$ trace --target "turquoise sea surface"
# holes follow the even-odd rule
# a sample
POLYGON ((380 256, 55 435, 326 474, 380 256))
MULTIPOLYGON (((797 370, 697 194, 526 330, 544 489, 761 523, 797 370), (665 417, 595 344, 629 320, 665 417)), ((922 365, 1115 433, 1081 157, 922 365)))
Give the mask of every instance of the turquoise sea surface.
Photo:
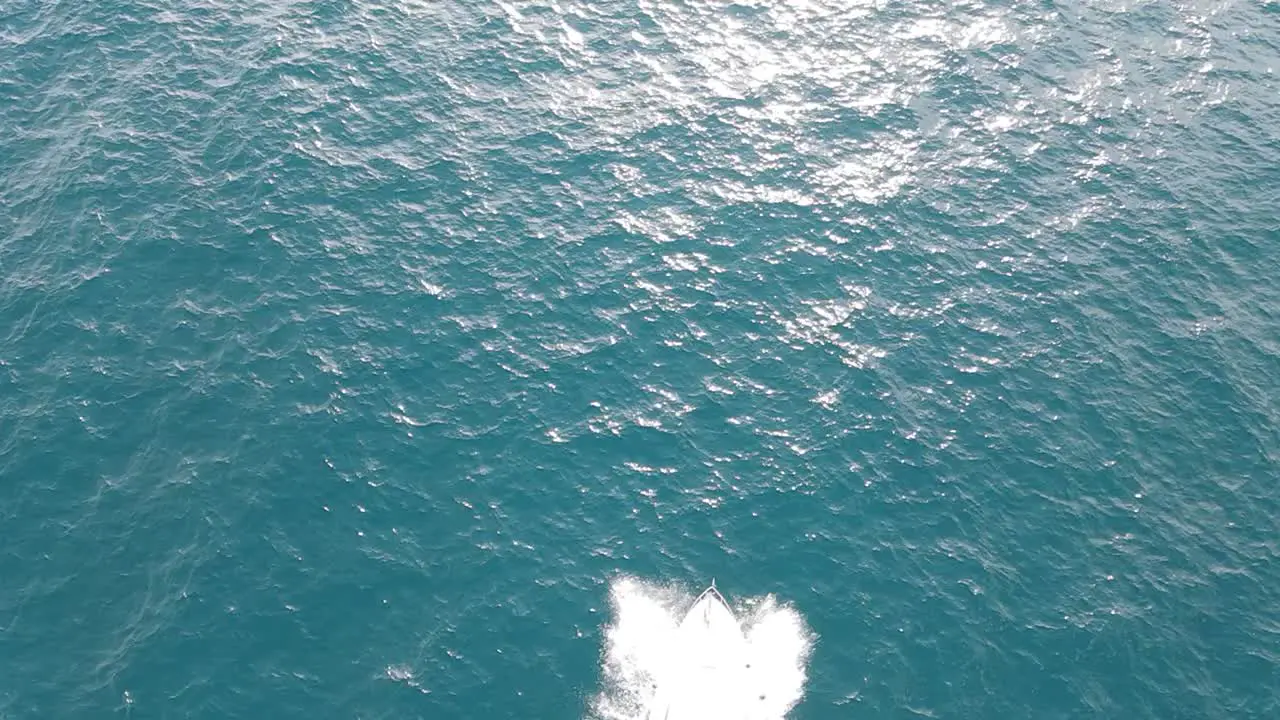
POLYGON ((102 0, 0 0, 0 718, 614 719, 611 654, 648 598, 672 611, 713 579, 733 602, 790 617, 800 696, 789 719, 1273 720, 1280 717, 1280 9, 1277 0, 600 0, 102 0))

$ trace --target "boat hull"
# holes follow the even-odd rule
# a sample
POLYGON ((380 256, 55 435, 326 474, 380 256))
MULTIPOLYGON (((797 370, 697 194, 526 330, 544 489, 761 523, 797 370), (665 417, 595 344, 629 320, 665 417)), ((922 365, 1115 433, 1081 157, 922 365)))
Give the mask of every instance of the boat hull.
POLYGON ((669 664, 657 683, 657 689, 646 720, 707 720, 717 718, 732 720, 751 715, 744 712, 744 696, 751 692, 745 676, 749 670, 748 645, 740 622, 714 585, 700 594, 679 625, 676 634, 676 645, 669 664))

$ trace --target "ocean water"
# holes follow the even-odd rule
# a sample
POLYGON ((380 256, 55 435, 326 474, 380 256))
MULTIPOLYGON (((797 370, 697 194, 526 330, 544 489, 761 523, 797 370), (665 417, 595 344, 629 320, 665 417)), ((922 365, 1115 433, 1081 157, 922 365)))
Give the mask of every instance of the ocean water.
POLYGON ((1225 719, 1280 718, 1280 5, 1273 0, 742 1, 208 0, 3 0, 0 4, 0 718, 599 718, 616 692, 617 633, 636 629, 627 598, 668 597, 667 612, 712 580, 734 601, 787 616, 797 720, 858 718, 1225 719))

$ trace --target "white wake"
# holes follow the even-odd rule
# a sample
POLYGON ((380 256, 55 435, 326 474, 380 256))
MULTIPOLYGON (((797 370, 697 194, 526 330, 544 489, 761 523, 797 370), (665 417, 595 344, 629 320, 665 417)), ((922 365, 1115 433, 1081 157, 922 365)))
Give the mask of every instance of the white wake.
MULTIPOLYGON (((685 647, 691 639, 675 632, 695 598, 684 590, 621 576, 611 586, 612 618, 606 627, 602 663, 602 688, 591 705, 591 717, 596 720, 650 720, 650 712, 673 701, 673 692, 681 694, 674 702, 686 708, 715 707, 713 720, 781 720, 802 697, 806 676, 806 665, 813 638, 802 617, 794 608, 780 604, 772 595, 733 603, 735 616, 741 621, 745 638, 720 638, 707 634, 696 636, 695 642, 725 647, 685 647), (730 654, 741 659, 734 672, 727 672, 711 683, 680 682, 691 658, 730 654)), ((661 709, 654 713, 661 720, 661 709)))

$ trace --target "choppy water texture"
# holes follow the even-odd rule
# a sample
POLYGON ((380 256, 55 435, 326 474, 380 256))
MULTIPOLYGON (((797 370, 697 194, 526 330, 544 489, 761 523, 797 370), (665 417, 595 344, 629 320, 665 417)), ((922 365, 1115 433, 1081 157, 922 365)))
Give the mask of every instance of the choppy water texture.
POLYGON ((1277 718, 1280 698, 1280 6, 1273 0, 1018 2, 457 2, 453 0, 217 2, 7 0, 0 14, 0 718, 587 718, 604 684, 610 582, 627 574, 696 589, 714 575, 730 597, 783 597, 816 633, 796 718, 1277 718))

